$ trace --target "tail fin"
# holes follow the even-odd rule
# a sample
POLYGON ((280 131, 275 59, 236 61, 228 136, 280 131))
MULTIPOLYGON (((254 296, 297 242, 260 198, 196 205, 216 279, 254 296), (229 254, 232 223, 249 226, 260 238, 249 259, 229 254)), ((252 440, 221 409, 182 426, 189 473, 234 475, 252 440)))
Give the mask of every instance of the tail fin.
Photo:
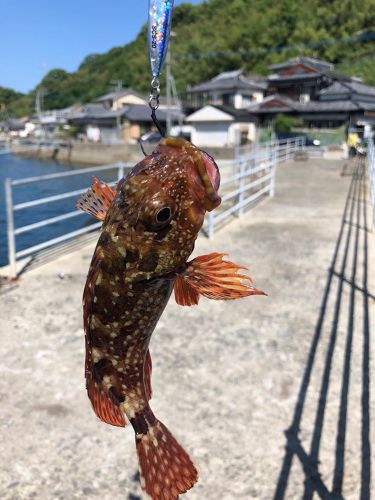
POLYGON ((173 500, 177 499, 179 494, 184 493, 190 489, 198 481, 198 473, 188 454, 176 440, 165 426, 160 421, 156 420, 155 424, 151 426, 146 434, 136 434, 136 445, 139 464, 142 489, 154 500, 173 500))

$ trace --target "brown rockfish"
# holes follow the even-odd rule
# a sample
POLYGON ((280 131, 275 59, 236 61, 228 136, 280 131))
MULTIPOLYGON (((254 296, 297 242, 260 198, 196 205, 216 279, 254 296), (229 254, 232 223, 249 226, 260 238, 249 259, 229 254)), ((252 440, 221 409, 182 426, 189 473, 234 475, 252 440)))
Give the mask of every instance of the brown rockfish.
POLYGON ((142 489, 153 498, 171 500, 192 487, 198 479, 197 471, 189 456, 164 425, 156 418, 149 405, 151 397, 151 357, 148 349, 151 335, 174 289, 177 303, 183 305, 197 304, 200 295, 213 299, 232 299, 262 293, 252 286, 251 277, 237 272, 243 268, 223 259, 225 254, 214 253, 188 260, 207 211, 211 211, 221 203, 218 193, 220 178, 217 165, 209 155, 183 139, 167 138, 162 140, 153 153, 138 163, 126 177, 119 182, 115 191, 96 180, 76 206, 103 221, 101 232, 92 260, 83 296, 86 349, 85 373, 88 395, 97 416, 106 423, 117 426, 125 426, 128 420, 134 429, 142 489))

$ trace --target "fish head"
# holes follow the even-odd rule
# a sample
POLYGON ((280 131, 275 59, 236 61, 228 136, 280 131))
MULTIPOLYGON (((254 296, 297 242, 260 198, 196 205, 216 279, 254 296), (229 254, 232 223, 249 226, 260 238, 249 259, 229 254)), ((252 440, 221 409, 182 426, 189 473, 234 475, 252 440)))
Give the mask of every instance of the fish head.
POLYGON ((162 140, 153 153, 137 164, 129 174, 119 183, 116 196, 108 212, 104 225, 104 230, 110 231, 113 241, 122 248, 122 253, 133 255, 133 263, 127 263, 127 269, 132 268, 139 278, 148 277, 155 277, 178 269, 185 264, 194 247, 194 243, 202 226, 206 212, 212 210, 219 205, 221 201, 218 191, 220 183, 220 176, 218 168, 212 157, 207 153, 198 149, 185 139, 167 138, 162 140))

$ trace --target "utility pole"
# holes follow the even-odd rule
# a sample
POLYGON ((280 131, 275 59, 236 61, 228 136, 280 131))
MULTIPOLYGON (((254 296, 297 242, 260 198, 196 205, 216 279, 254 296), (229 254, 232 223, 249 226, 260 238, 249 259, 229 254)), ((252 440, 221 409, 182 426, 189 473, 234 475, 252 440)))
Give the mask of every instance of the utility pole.
POLYGON ((167 98, 166 129, 166 137, 170 136, 171 127, 172 123, 171 110, 171 60, 170 45, 166 57, 166 94, 167 98))
POLYGON ((44 136, 44 129, 42 123, 42 118, 43 100, 45 91, 43 87, 41 87, 36 91, 35 109, 38 119, 41 131, 41 135, 44 136))
MULTIPOLYGON (((117 113, 116 116, 116 123, 117 129, 118 139, 121 140, 121 117, 119 113, 117 113)), ((114 80, 110 82, 113 85, 115 85, 115 90, 116 92, 120 92, 122 90, 123 86, 123 81, 121 80, 114 80)), ((118 108, 115 110, 118 111, 118 108)))
POLYGON ((171 56, 171 45, 172 38, 176 34, 171 30, 170 35, 169 46, 166 57, 166 88, 167 104, 166 117, 167 115, 166 122, 166 136, 169 136, 170 134, 172 124, 171 103, 171 88, 172 82, 171 63, 172 65, 171 56))

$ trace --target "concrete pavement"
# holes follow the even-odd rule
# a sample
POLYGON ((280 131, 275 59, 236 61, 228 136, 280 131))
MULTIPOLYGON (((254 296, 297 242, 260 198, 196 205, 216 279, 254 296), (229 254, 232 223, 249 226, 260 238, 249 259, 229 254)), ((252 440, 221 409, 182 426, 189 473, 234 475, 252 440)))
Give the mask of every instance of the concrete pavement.
MULTIPOLYGON (((369 232, 370 210, 363 171, 354 176, 340 176, 344 161, 315 160, 280 165, 277 173, 276 194, 216 234, 213 241, 199 237, 194 255, 216 251, 227 252, 234 262, 248 266, 258 288, 267 292, 269 297, 253 297, 232 302, 201 301, 198 307, 181 308, 171 300, 154 333, 151 344, 153 363, 153 410, 187 449, 200 469, 200 482, 184 497, 197 500, 270 499, 335 498, 370 498, 370 477, 374 467, 374 434, 375 396, 373 367, 374 351, 374 277, 375 235, 369 232)), ((4 286, 0 298, 1 324, 0 430, 1 438, 0 498, 5 499, 137 499, 141 493, 137 478, 137 463, 132 428, 120 429, 104 425, 94 416, 85 392, 83 373, 84 354, 81 303, 83 285, 93 249, 93 244, 24 274, 16 285, 4 286)))

